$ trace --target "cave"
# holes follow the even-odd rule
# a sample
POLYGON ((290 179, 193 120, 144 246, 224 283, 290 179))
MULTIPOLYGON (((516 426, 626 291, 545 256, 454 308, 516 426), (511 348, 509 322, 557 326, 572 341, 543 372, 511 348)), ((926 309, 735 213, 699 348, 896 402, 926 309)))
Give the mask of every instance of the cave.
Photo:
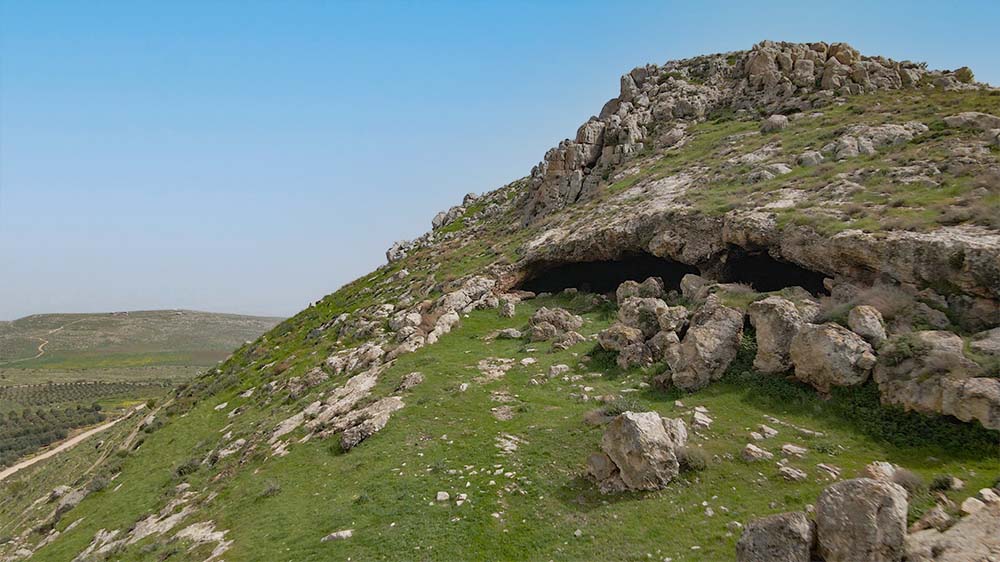
POLYGON ((802 267, 792 263, 775 259, 766 252, 749 253, 741 249, 730 249, 720 268, 719 276, 722 282, 733 283, 746 283, 759 292, 777 291, 787 287, 799 286, 816 296, 829 294, 822 283, 826 275, 802 267))
POLYGON ((614 292, 621 283, 628 280, 641 282, 650 277, 660 277, 667 289, 677 289, 683 276, 690 273, 699 274, 698 268, 672 260, 657 257, 647 253, 629 253, 615 260, 580 262, 541 263, 531 268, 523 281, 517 288, 538 293, 544 292, 555 293, 568 288, 576 288, 583 292, 602 293, 614 292))

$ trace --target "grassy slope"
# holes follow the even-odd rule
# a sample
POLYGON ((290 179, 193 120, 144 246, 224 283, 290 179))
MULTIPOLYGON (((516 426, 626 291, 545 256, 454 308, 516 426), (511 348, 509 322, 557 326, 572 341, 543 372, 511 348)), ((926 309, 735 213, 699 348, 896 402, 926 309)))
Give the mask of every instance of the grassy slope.
POLYGON ((30 316, 0 325, 0 384, 20 384, 53 381, 84 380, 173 380, 192 377, 202 367, 212 365, 226 357, 232 349, 272 328, 281 319, 189 311, 139 311, 127 314, 47 314, 30 316), (42 356, 34 360, 39 343, 48 340, 42 356))
MULTIPOLYGON (((592 371, 579 362, 592 343, 550 355, 546 343, 530 353, 518 342, 483 343, 481 337, 493 329, 522 325, 540 301, 521 304, 515 320, 500 320, 493 311, 475 312, 439 343, 402 357, 380 380, 383 395, 406 373, 420 369, 428 379, 406 396, 407 405, 379 435, 344 455, 333 441, 294 444, 288 457, 268 458, 260 451, 237 470, 235 457, 179 478, 173 468, 204 456, 216 446, 223 429, 252 441, 344 378, 337 377, 297 402, 237 398, 238 392, 274 379, 301 375, 343 345, 309 333, 339 314, 383 302, 396 302, 406 288, 388 279, 405 266, 413 294, 439 295, 442 284, 495 263, 514 263, 520 245, 546 227, 546 221, 526 229, 511 229, 517 217, 512 213, 478 226, 465 219, 453 229, 459 237, 418 251, 348 285, 280 325, 253 344, 241 347, 218 373, 198 378, 181 396, 175 415, 124 463, 120 491, 100 491, 67 515, 58 528, 81 519, 79 526, 36 555, 38 560, 66 560, 86 546, 99 528, 125 528, 169 502, 176 484, 187 480, 202 498, 219 493, 183 524, 210 518, 235 541, 225 560, 430 559, 632 559, 671 556, 676 560, 730 560, 735 537, 727 535, 725 523, 812 504, 823 485, 814 464, 824 462, 840 466, 847 478, 871 460, 891 460, 929 477, 951 472, 969 483, 958 499, 993 481, 1000 465, 996 434, 941 419, 907 416, 875 406, 870 389, 855 389, 824 402, 811 391, 776 377, 759 377, 736 366, 726 379, 682 400, 687 406, 706 405, 717 421, 707 440, 695 440, 720 460, 656 493, 603 497, 582 476, 586 454, 597 449, 602 430, 584 424, 582 415, 596 406, 568 396, 580 389, 558 380, 535 386, 528 381, 553 363, 567 363, 580 375, 592 371), (811 448, 807 458, 790 463, 810 473, 807 483, 785 483, 773 462, 750 466, 734 460, 765 413, 827 434, 809 441, 785 429, 765 446, 775 452, 787 441, 811 448), (458 385, 476 378, 475 362, 489 356, 539 359, 533 368, 514 367, 503 380, 457 392, 458 385), (490 416, 492 390, 516 395, 514 420, 501 422, 490 416), (511 458, 500 455, 494 440, 501 431, 527 440, 511 458), (428 505, 439 490, 470 495, 464 507, 428 505), (320 543, 321 536, 346 527, 357 531, 350 541, 320 543), (485 475, 482 469, 499 464, 517 476, 485 475), (251 406, 233 421, 225 413, 244 402, 251 406), (717 515, 707 518, 701 502, 708 502, 717 515)), ((696 163, 713 169, 712 178, 690 202, 704 213, 720 213, 790 183, 812 193, 843 172, 918 159, 947 164, 950 143, 975 136, 971 132, 941 130, 936 123, 941 116, 973 108, 1000 114, 1000 97, 977 93, 905 92, 850 98, 848 105, 824 108, 824 117, 803 119, 775 135, 745 137, 741 154, 769 142, 780 142, 786 161, 807 148, 819 148, 852 123, 902 122, 917 117, 933 128, 923 141, 887 149, 874 158, 863 157, 801 170, 749 188, 739 180, 749 169, 724 167, 731 135, 756 130, 757 122, 720 117, 692 127, 694 138, 682 148, 644 156, 642 177, 663 177, 696 163)), ((890 184, 877 173, 865 177, 863 201, 852 221, 830 220, 814 200, 781 212, 782 223, 808 223, 833 232, 847 224, 864 229, 927 228, 939 224, 939 211, 964 206, 980 170, 944 170, 945 187, 890 184)), ((640 389, 628 395, 667 415, 690 416, 672 405, 677 396, 639 388, 644 373, 612 371, 575 383, 594 387, 592 395, 640 389)), ((120 553, 121 560, 203 560, 211 547, 194 549, 154 536, 120 553)), ((602 203, 600 198, 568 208, 561 215, 584 216, 602 203)), ((976 200, 975 209, 997 210, 996 190, 976 200)), ((591 312, 584 332, 595 333, 609 321, 591 312)), ((990 213, 974 213, 964 221, 989 222, 990 213)), ((630 187, 638 178, 610 186, 609 194, 630 187)), ((914 517, 929 504, 923 496, 912 505, 914 517)), ((512 197, 521 187, 517 181, 501 193, 512 197)))
MULTIPOLYGON (((581 416, 595 406, 569 397, 580 389, 558 379, 537 386, 529 383, 552 364, 565 362, 581 375, 590 371, 579 359, 593 344, 582 344, 566 352, 549 353, 545 343, 529 354, 519 341, 482 342, 482 336, 498 328, 521 325, 542 301, 522 304, 514 320, 500 320, 493 311, 475 312, 439 343, 401 358, 380 381, 382 389, 391 389, 405 373, 420 369, 428 379, 405 398, 408 404, 381 434, 346 455, 331 441, 294 445, 287 457, 263 460, 259 456, 230 479, 210 484, 211 471, 203 469, 186 478, 196 489, 220 493, 196 518, 212 519, 236 541, 226 560, 427 559, 645 559, 647 553, 683 560, 730 559, 736 537, 727 535, 725 523, 812 504, 824 483, 813 466, 820 461, 838 465, 850 476, 872 459, 889 459, 927 476, 946 472, 964 478, 972 491, 991 482, 997 467, 996 448, 963 449, 936 441, 920 447, 894 446, 865 435, 863 424, 791 383, 742 379, 736 376, 683 399, 687 406, 705 405, 717 420, 707 439, 694 441, 719 458, 704 472, 682 479, 659 493, 601 496, 582 476, 585 456, 597 448, 602 430, 585 425, 581 416), (750 464, 721 458, 738 454, 747 441, 747 430, 762 421, 765 413, 827 433, 822 439, 804 439, 785 429, 765 446, 775 452, 786 441, 810 447, 807 458, 790 463, 811 473, 808 483, 785 483, 773 463, 750 464), (482 385, 475 383, 477 360, 487 357, 536 357, 540 363, 529 368, 515 367, 501 380, 482 385), (505 391, 517 397, 513 421, 496 421, 490 413, 494 391, 505 391), (527 440, 513 456, 502 455, 494 442, 500 432, 527 440), (466 505, 429 505, 438 490, 470 494, 466 505), (318 538, 342 528, 356 529, 354 539, 322 544, 318 538), (715 509, 715 517, 704 516, 703 500, 715 509), (269 497, 262 492, 276 484, 281 491, 269 497), (497 464, 514 477, 492 474, 497 464), (471 383, 466 393, 456 390, 461 381, 471 383)), ((213 443, 227 422, 225 412, 240 401, 235 388, 205 401, 152 436, 126 463, 118 492, 102 491, 83 502, 60 526, 83 517, 81 525, 34 558, 40 560, 66 560, 87 545, 98 528, 126 528, 171 496, 173 487, 181 481, 170 470, 213 443), (215 404, 229 401, 226 411, 215 411, 215 404)), ((176 553, 169 560, 202 559, 209 549, 190 553, 154 537, 119 553, 122 560, 144 560, 153 554, 176 553)), ((639 387, 642 372, 600 377, 586 377, 576 384, 593 386, 592 395, 639 387)), ((631 395, 664 414, 688 417, 689 411, 672 405, 677 396, 644 390, 631 395)), ((245 432, 268 411, 249 409, 238 430, 245 432)), ((608 324, 599 314, 591 313, 584 331, 591 334, 608 324)), ((269 430, 278 415, 263 425, 269 430)))

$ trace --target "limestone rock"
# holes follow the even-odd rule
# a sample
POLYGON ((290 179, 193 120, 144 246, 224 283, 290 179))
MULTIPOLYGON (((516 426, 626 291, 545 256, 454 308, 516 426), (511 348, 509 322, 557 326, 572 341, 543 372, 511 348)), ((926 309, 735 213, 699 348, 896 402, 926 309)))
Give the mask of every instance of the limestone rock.
POLYGON ((768 516, 750 521, 746 526, 737 544, 737 562, 810 562, 812 549, 815 542, 815 526, 803 512, 791 512, 768 516))
POLYGON ((974 334, 971 339, 969 346, 973 352, 994 357, 1000 357, 1000 327, 974 334))
POLYGON ((748 462, 754 462, 766 460, 773 458, 773 454, 753 444, 747 444, 741 453, 741 457, 748 462))
POLYGON ((619 285, 616 291, 616 295, 617 303, 620 305, 627 299, 631 297, 640 297, 640 286, 638 282, 630 280, 627 280, 619 285))
POLYGON ((820 325, 805 324, 792 339, 789 355, 794 366, 796 378, 813 386, 822 392, 828 392, 832 386, 848 386, 859 385, 866 381, 876 361, 872 347, 858 335, 836 324, 828 323, 820 325))
POLYGON ((535 313, 529 321, 532 326, 545 322, 553 326, 560 332, 565 332, 580 329, 583 324, 583 319, 561 308, 553 308, 541 307, 535 313))
POLYGON ((675 452, 676 448, 685 445, 674 441, 679 436, 669 434, 659 414, 655 412, 626 412, 616 417, 608 426, 601 441, 601 448, 618 469, 622 480, 629 489, 640 490, 656 490, 664 487, 678 474, 679 466, 675 452))
POLYGON ((789 121, 787 117, 783 115, 778 114, 772 115, 761 122, 760 133, 770 133, 782 130, 787 128, 789 121))
POLYGON ((620 322, 617 322, 606 329, 598 333, 598 343, 604 349, 610 351, 621 351, 630 345, 644 342, 644 338, 643 334, 639 329, 628 326, 620 322))
POLYGON ((640 297, 629 297, 619 306, 618 318, 621 323, 640 330, 646 338, 651 337, 661 330, 659 318, 662 314, 666 314, 669 308, 665 302, 658 298, 640 297))
POLYGON ((689 314, 687 308, 680 306, 668 306, 660 312, 657 318, 660 329, 664 331, 677 332, 681 330, 687 325, 689 314))
POLYGON ((742 336, 743 320, 743 312, 724 306, 713 297, 707 300, 705 304, 692 316, 689 328, 678 348, 678 356, 672 367, 671 382, 679 388, 689 391, 696 390, 721 377, 737 353, 742 336))
POLYGON ((764 373, 779 373, 787 371, 792 367, 789 352, 792 340, 795 335, 805 323, 794 304, 790 300, 777 296, 771 296, 751 304, 748 309, 749 318, 756 331, 757 345, 757 352, 754 362, 754 367, 764 373))
POLYGON ((994 504, 962 518, 949 528, 943 531, 936 528, 931 528, 913 533, 907 537, 905 545, 905 559, 909 562, 991 562, 1000 556, 1000 504, 994 504))
POLYGON ((957 128, 969 128, 982 131, 994 129, 1000 129, 1000 117, 980 112, 963 112, 956 115, 945 117, 944 121, 947 126, 957 128))
POLYGON ((859 305, 850 310, 848 316, 848 325, 850 329, 862 337, 871 344, 876 347, 880 345, 885 341, 887 337, 884 325, 884 321, 881 314, 876 308, 866 305, 859 305))
POLYGON ((907 495, 905 490, 896 484, 863 478, 833 483, 821 493, 816 506, 816 521, 819 553, 826 562, 898 562, 902 557, 906 533, 907 511, 907 495))

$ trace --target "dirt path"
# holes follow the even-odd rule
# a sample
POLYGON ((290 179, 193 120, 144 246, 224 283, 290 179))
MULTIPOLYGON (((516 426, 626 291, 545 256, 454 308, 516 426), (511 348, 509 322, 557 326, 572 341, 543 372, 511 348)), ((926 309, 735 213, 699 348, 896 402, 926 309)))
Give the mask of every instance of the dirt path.
MULTIPOLYGON (((36 336, 28 336, 41 342, 37 348, 37 354, 32 357, 17 359, 0 363, 0 365, 7 365, 37 359, 43 356, 45 352, 44 348, 51 342, 49 340, 36 336)), ((59 332, 71 325, 84 321, 84 319, 80 319, 63 325, 48 331, 46 335, 51 335, 59 332)))
POLYGON ((22 469, 29 467, 36 463, 49 458, 71 448, 90 437, 108 429, 124 419, 131 417, 131 414, 144 408, 144 405, 139 405, 126 415, 120 417, 65 440, 52 449, 22 461, 0 472, 0 482, 22 469))

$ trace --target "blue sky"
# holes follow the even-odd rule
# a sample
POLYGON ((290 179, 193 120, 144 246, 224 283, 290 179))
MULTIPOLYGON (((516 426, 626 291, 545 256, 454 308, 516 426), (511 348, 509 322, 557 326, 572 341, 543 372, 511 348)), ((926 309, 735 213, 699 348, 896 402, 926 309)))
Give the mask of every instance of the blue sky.
POLYGON ((996 31, 1000 23, 998 2, 731 2, 112 2, 0 1, 0 320, 34 313, 187 307, 206 310, 288 315, 384 262, 384 250, 395 239, 415 237, 428 229, 433 213, 459 202, 463 193, 487 191, 526 174, 544 153, 617 94, 618 76, 638 64, 747 48, 761 39, 848 41, 864 53, 926 61, 934 68, 972 67, 978 79, 1000 84, 996 31))

